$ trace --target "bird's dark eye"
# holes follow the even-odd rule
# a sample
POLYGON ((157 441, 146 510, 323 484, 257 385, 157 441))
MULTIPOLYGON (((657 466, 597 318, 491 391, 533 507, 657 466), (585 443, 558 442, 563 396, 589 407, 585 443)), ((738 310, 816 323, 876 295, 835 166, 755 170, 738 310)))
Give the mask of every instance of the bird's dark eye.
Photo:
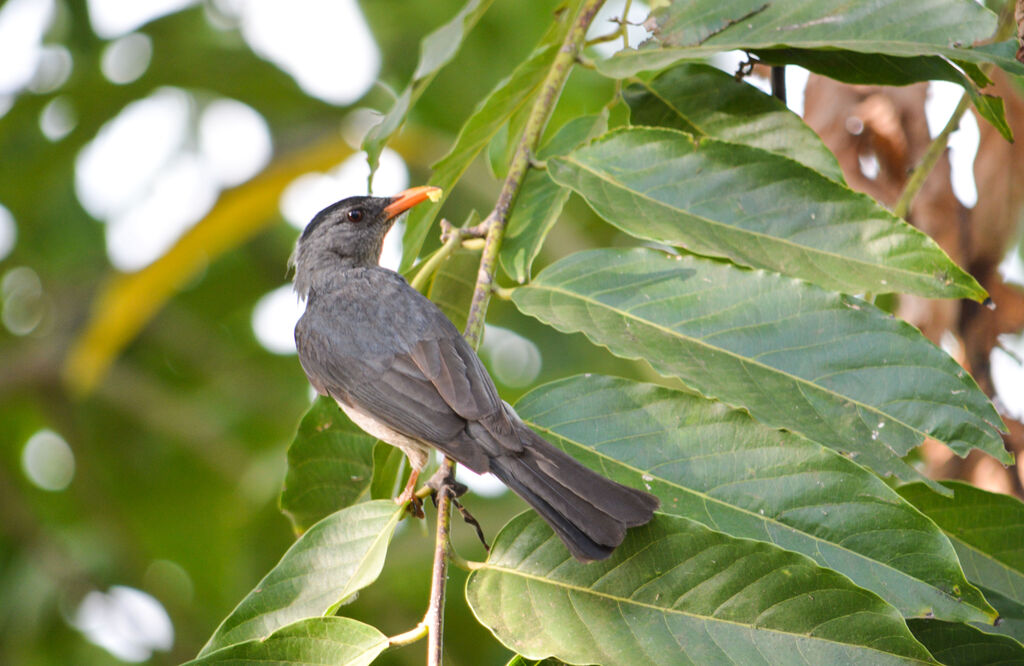
POLYGON ((364 215, 364 211, 358 207, 347 212, 347 219, 351 222, 355 223, 359 222, 363 219, 364 215))

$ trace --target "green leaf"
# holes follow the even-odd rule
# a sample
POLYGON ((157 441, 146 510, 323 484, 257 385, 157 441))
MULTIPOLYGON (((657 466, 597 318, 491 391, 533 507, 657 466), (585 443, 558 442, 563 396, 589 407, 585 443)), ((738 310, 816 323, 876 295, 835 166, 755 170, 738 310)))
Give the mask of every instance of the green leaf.
POLYGON ((857 457, 857 461, 883 474, 919 481, 922 476, 899 458, 929 436, 946 443, 962 456, 975 446, 1008 463, 1011 459, 999 435, 1001 420, 987 398, 961 367, 912 327, 865 302, 770 273, 746 270, 694 256, 672 257, 650 249, 585 251, 567 257, 546 268, 527 286, 516 288, 512 297, 519 309, 562 331, 583 332, 594 342, 625 358, 643 358, 662 374, 676 376, 703 394, 746 409, 762 423, 795 431, 817 442, 857 457))
POLYGON ((976 93, 972 95, 972 101, 976 110, 984 118, 1000 132, 1004 139, 1011 142, 1014 140, 1012 130, 1005 116, 1005 109, 1003 99, 992 95, 976 93))
POLYGON ((997 614, 965 579, 952 546, 939 529, 870 471, 822 446, 798 436, 756 423, 747 413, 673 389, 616 378, 588 374, 544 385, 521 398, 515 407, 521 418, 554 444, 593 469, 628 486, 644 487, 661 499, 661 511, 691 519, 729 535, 763 541, 804 554, 823 566, 839 572, 898 608, 905 617, 935 617, 959 621, 993 621, 997 614))
POLYGON ((987 625, 978 627, 989 633, 997 633, 1011 637, 1024 645, 1024 605, 1014 601, 991 589, 982 588, 985 597, 999 613, 999 618, 994 626, 987 625))
POLYGON ((407 216, 403 240, 403 258, 400 270, 404 270, 413 264, 422 247, 433 222, 452 188, 479 153, 517 110, 531 98, 542 83, 568 29, 569 21, 562 12, 529 58, 518 66, 511 75, 502 80, 475 109, 460 131, 453 146, 443 158, 433 165, 433 173, 428 184, 442 188, 442 198, 435 202, 426 202, 415 207, 407 216))
POLYGON ((373 449, 373 480, 370 487, 370 499, 392 499, 398 496, 406 481, 411 470, 405 463, 406 458, 403 452, 396 447, 379 440, 373 449))
POLYGON ((637 82, 626 89, 622 95, 631 109, 631 122, 635 125, 661 126, 751 146, 796 160, 839 183, 845 182, 836 158, 815 133, 796 115, 777 99, 712 67, 701 64, 685 64, 667 71, 650 81, 637 82))
MULTIPOLYGON (((900 57, 891 55, 840 50, 783 49, 759 49, 754 52, 760 62, 769 65, 782 65, 791 64, 803 67, 811 71, 845 83, 901 86, 923 81, 942 80, 958 84, 973 91, 975 82, 949 61, 939 56, 900 57)), ((983 81, 986 77, 974 64, 964 64, 983 81)))
POLYGON ((821 51, 793 49, 776 49, 756 52, 762 63, 775 65, 795 64, 817 73, 846 83, 859 84, 904 85, 922 81, 945 80, 961 85, 970 96, 973 104, 980 115, 996 128, 1007 141, 1013 141, 1013 134, 1005 115, 1004 105, 1000 98, 980 93, 976 85, 985 86, 992 83, 975 63, 961 61, 957 64, 971 74, 970 78, 943 58, 932 56, 909 58, 851 52, 821 51))
POLYGON ((486 563, 468 577, 466 595, 475 614, 505 645, 531 659, 553 656, 571 663, 635 664, 747 664, 774 661, 797 664, 863 663, 929 663, 929 654, 914 640, 895 608, 836 573, 818 566, 806 557, 763 543, 730 537, 683 518, 658 514, 650 524, 632 530, 609 560, 586 564, 574 562, 550 529, 533 513, 515 517, 497 536, 486 563))
POLYGON ((881 54, 867 54, 848 51, 785 49, 755 50, 758 59, 763 63, 773 65, 795 64, 819 74, 850 84, 906 85, 917 82, 935 80, 945 80, 961 85, 970 96, 972 102, 979 114, 995 127, 1007 141, 1013 142, 1013 133, 1006 119, 1002 99, 980 93, 977 86, 992 83, 976 64, 959 60, 958 65, 970 73, 970 77, 944 58, 936 56, 898 57, 881 54))
POLYGON ((433 79, 437 72, 452 60, 461 46, 464 38, 490 6, 493 0, 468 0, 461 10, 449 21, 424 37, 420 45, 420 57, 417 67, 409 84, 396 100, 391 109, 367 132, 362 145, 367 154, 371 180, 379 162, 379 157, 388 140, 402 125, 409 110, 433 79))
POLYGON ((752 52, 772 64, 793 63, 846 82, 897 85, 938 78, 965 85, 978 109, 1011 141, 1005 118, 979 95, 974 84, 944 59, 977 63, 992 62, 1015 74, 1024 74, 1024 66, 1002 52, 963 47, 989 38, 996 29, 996 16, 983 7, 968 0, 931 0, 906 4, 900 0, 882 0, 866 5, 835 0, 795 0, 785 3, 766 3, 759 0, 699 0, 695 2, 677 2, 653 12, 648 22, 660 47, 652 42, 639 49, 627 49, 596 65, 605 75, 622 78, 644 70, 659 70, 681 60, 701 59, 717 52, 739 49, 752 52))
POLYGON ((392 534, 405 509, 390 500, 379 500, 359 504, 339 511, 318 522, 293 544, 278 563, 238 605, 222 623, 200 653, 203 657, 223 647, 254 639, 264 639, 279 629, 300 619, 333 614, 337 607, 361 589, 374 581, 380 573, 392 534))
POLYGON ((351 506, 364 497, 371 483, 373 464, 372 454, 375 438, 367 434, 350 421, 332 398, 320 396, 314 402, 303 418, 293 441, 288 450, 288 469, 280 499, 280 510, 289 517, 297 531, 301 533, 325 516, 347 506, 351 506))
POLYGON ((900 494, 931 519, 947 534, 956 550, 968 579, 979 586, 997 591, 1017 604, 1024 605, 1024 503, 1011 496, 988 492, 965 483, 948 481, 941 484, 954 492, 953 497, 945 497, 920 484, 911 484, 897 488, 900 494))
MULTIPOLYGON (((527 174, 508 220, 500 254, 501 266, 516 282, 523 283, 529 279, 532 265, 548 234, 558 219, 571 191, 555 184, 544 170, 530 169, 527 174)), ((568 152, 581 143, 607 130, 607 113, 576 117, 565 124, 545 146, 538 151, 538 159, 543 160, 568 152)))
POLYGON ((429 289, 428 296, 460 330, 465 328, 472 299, 482 251, 459 248, 446 258, 432 278, 429 289))
POLYGON ((967 625, 936 620, 912 619, 907 622, 909 628, 917 639, 923 644, 940 663, 949 666, 989 666, 997 664, 1024 664, 1024 645, 1009 637, 984 632, 967 625))
MULTIPOLYGON (((531 104, 527 103, 521 106, 501 128, 489 143, 487 156, 492 176, 498 180, 504 180, 507 175, 510 162, 518 147, 519 140, 531 113, 531 104)), ((530 100, 530 103, 536 98, 535 94, 530 100)))
POLYGON ((1024 74, 1024 64, 1017 60, 1016 53, 1020 45, 1015 37, 1004 41, 990 44, 985 44, 971 49, 967 52, 972 56, 971 60, 975 62, 991 62, 1008 72, 1019 76, 1024 74))
POLYGON ((548 161, 548 170, 553 180, 576 191, 607 221, 633 236, 686 248, 690 252, 727 258, 744 266, 768 269, 847 293, 912 293, 920 296, 984 299, 987 294, 973 278, 953 263, 930 237, 889 213, 870 197, 854 191, 797 162, 761 149, 705 138, 699 140, 686 133, 666 128, 628 128, 614 131, 565 156, 548 161))
POLYGON ((183 666, 201 666, 209 664, 222 664, 264 666, 271 664, 303 664, 329 666, 364 666, 373 662, 388 646, 388 638, 375 628, 352 619, 341 617, 317 617, 302 620, 283 627, 262 640, 250 640, 225 647, 188 662, 183 666))
POLYGON ((784 3, 768 3, 761 0, 689 0, 674 2, 653 12, 648 22, 660 44, 625 50, 596 65, 603 73, 620 78, 646 70, 660 70, 681 59, 699 59, 718 52, 740 49, 752 51, 780 48, 835 50, 904 57, 937 56, 974 62, 993 62, 1015 73, 1024 72, 1024 67, 1012 65, 1003 54, 965 46, 989 38, 995 30, 997 21, 994 14, 971 0, 927 0, 911 3, 900 0, 879 0, 868 5, 837 0, 794 0, 784 3))

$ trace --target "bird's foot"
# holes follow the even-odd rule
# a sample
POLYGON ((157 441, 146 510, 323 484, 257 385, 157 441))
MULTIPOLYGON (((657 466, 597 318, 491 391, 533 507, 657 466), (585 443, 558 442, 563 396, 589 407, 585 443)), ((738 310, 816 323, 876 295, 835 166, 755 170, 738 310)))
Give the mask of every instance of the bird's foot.
POLYGON ((441 491, 442 487, 446 488, 451 497, 456 498, 463 496, 468 490, 467 486, 455 480, 454 475, 446 465, 442 465, 427 482, 425 485, 431 489, 431 496, 436 508, 437 505, 437 494, 441 491))
POLYGON ((458 499, 468 492, 468 486, 455 480, 453 472, 446 465, 442 465, 426 484, 432 491, 431 496, 436 508, 438 494, 443 490, 451 497, 452 503, 459 511, 465 522, 474 528, 485 550, 489 551, 489 546, 486 541, 481 525, 463 505, 458 499))
POLYGON ((466 509, 458 499, 452 497, 452 503, 459 511, 462 516, 464 521, 475 529, 477 535, 485 550, 489 552, 490 548, 487 542, 486 542, 482 527, 475 517, 466 509))

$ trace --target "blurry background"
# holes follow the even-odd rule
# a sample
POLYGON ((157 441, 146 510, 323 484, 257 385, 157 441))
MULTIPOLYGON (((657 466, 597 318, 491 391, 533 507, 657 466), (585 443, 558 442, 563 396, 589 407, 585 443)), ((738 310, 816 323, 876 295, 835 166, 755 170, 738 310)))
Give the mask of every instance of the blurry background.
MULTIPOLYGON (((0 10, 0 664, 178 663, 195 655, 220 621, 273 565, 294 539, 288 521, 277 509, 288 443, 311 398, 290 338, 300 308, 287 283, 286 261, 299 230, 323 205, 366 190, 366 164, 355 148, 377 111, 387 109, 415 68, 420 38, 458 12, 462 1, 248 0, 5 0, 0 10)), ((385 195, 428 180, 430 164, 445 153, 475 104, 527 54, 551 21, 555 0, 495 1, 450 65, 439 74, 382 160, 373 191, 385 195)), ((648 368, 619 360, 579 339, 558 334, 495 300, 482 353, 507 401, 538 383, 580 372, 601 372, 661 381, 648 368)), ((404 522, 382 578, 345 611, 392 634, 412 628, 425 611, 432 536, 421 523, 404 522)), ((452 664, 500 663, 509 653, 473 621, 461 600, 462 571, 453 570, 446 646, 452 664)), ((579 248, 628 242, 572 199, 535 267, 579 248)), ((474 210, 488 212, 499 185, 482 157, 460 184, 443 213, 458 225, 474 210)), ((615 90, 610 82, 578 68, 552 123, 601 110, 615 90)), ((955 142, 952 189, 968 209, 978 197, 971 169, 980 131, 969 117, 955 142)), ((484 480, 466 502, 490 536, 523 504, 484 480)), ((1020 363, 997 349, 992 373, 1008 409, 1022 410, 1020 363)), ((958 87, 938 87, 920 95, 934 135, 960 97, 958 87)), ((855 145, 853 163, 868 180, 879 180, 878 149, 855 145)), ((485 556, 469 528, 456 521, 456 545, 470 559, 485 556)), ((789 67, 790 106, 802 113, 805 72, 789 67)), ((384 655, 380 663, 422 663, 422 644, 384 655)), ((999 258, 1008 281, 1022 282, 1017 250, 999 258)), ((401 229, 389 236, 383 263, 398 265, 401 229)), ((634 1, 629 19, 642 21, 648 8, 634 1)), ((620 16, 623 2, 608 2, 602 16, 620 16)), ((738 59, 727 56, 716 64, 732 72, 738 59)), ((1002 244, 1016 242, 1016 216, 1002 244)), ((1004 338, 1006 347, 1024 349, 1019 338, 1004 338)), ((613 28, 599 16, 595 34, 613 28)), ((644 38, 640 27, 631 30, 631 44, 644 38)))
MULTIPOLYGON (((292 329, 299 310, 285 268, 297 232, 321 206, 366 190, 366 164, 354 150, 374 110, 387 109, 415 69, 420 38, 455 15, 462 1, 252 0, 91 0, 8 0, 0 6, 0 533, 0 664, 177 663, 194 656, 222 619, 276 562, 294 539, 289 522, 277 509, 288 443, 312 396, 293 350, 292 329)), ((444 154, 475 104, 527 55, 551 21, 556 1, 494 2, 451 65, 435 79, 383 161, 373 189, 386 195, 429 178, 429 164, 444 154)), ((632 365, 554 333, 496 302, 485 352, 506 399, 515 400, 531 384, 585 370, 631 374, 632 365)), ((411 628, 425 612, 432 537, 421 525, 404 525, 382 579, 346 610, 394 634, 411 628)), ((470 618, 461 599, 461 572, 454 572, 449 621, 452 663, 496 663, 509 654, 470 618)), ((444 211, 459 224, 473 207, 488 211, 498 186, 483 159, 444 211)), ((613 87, 594 74, 577 73, 563 115, 600 111, 613 87)), ((570 212, 579 224, 556 233, 551 244, 564 250, 613 240, 579 203, 570 212)), ((467 501, 491 537, 523 504, 508 494, 489 499, 481 494, 467 501)), ((455 535, 468 557, 484 557, 470 529, 459 523, 455 535)), ((423 644, 389 654, 384 663, 423 663, 423 644)), ((390 236, 385 261, 397 265, 401 231, 390 236)))

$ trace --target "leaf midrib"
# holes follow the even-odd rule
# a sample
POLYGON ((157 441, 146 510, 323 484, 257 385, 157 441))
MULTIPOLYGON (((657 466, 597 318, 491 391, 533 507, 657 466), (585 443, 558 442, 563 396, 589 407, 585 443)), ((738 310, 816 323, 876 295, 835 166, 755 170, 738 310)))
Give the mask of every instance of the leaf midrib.
MULTIPOLYGON (((711 351, 722 353, 742 363, 755 366, 763 371, 789 378, 795 384, 806 387, 829 396, 834 400, 846 401, 878 416, 883 416, 920 437, 922 441, 929 434, 873 406, 851 397, 829 390, 803 378, 724 348, 714 346, 700 339, 685 335, 655 322, 637 316, 578 292, 574 292, 538 281, 536 281, 525 287, 529 289, 545 290, 578 300, 610 311, 646 327, 654 329, 669 336, 687 341, 711 351)), ((734 407, 748 408, 746 406, 727 404, 734 407)))
MULTIPOLYGON (((787 631, 773 627, 758 626, 752 623, 742 623, 737 621, 703 615, 615 596, 584 587, 550 579, 539 575, 526 573, 520 570, 485 562, 483 566, 476 570, 473 575, 480 571, 491 571, 521 578, 560 589, 599 597, 620 604, 630 605, 662 613, 679 615, 704 622, 714 622, 730 626, 740 627, 746 630, 755 629, 793 637, 797 639, 818 641, 823 643, 867 650, 917 663, 927 664, 932 663, 914 657, 885 651, 866 645, 851 643, 845 643, 812 635, 787 631)), ((821 588, 818 592, 833 588, 821 588)), ((882 615, 877 611, 872 611, 873 614, 882 615)), ((830 621, 840 618, 830 618, 830 621)))
MULTIPOLYGON (((669 480, 661 476, 655 476, 656 479, 685 493, 691 494, 709 504, 715 504, 741 514, 745 514, 771 526, 787 531, 803 535, 815 544, 826 544, 841 552, 846 553, 862 561, 892 572, 898 576, 925 586, 963 607, 976 608, 927 582, 895 567, 887 563, 872 559, 863 554, 781 522, 771 517, 758 514, 702 492, 669 480)), ((539 425, 535 422, 527 420, 528 425, 535 429, 553 435, 593 454, 606 462, 610 461, 616 465, 622 467, 640 475, 653 475, 653 470, 638 468, 605 455, 595 448, 587 447, 549 428, 539 425)), ((775 540, 765 542, 781 548, 775 540)), ((704 522, 685 516, 681 516, 702 524, 704 522)), ((719 530, 720 526, 716 525, 709 528, 719 530)), ((802 553, 813 560, 812 556, 802 553)), ((859 537, 865 533, 856 533, 859 537)), ((820 567, 828 565, 818 563, 820 567)))
MULTIPOLYGON (((934 277, 930 273, 916 272, 911 270, 828 251, 818 247, 796 243, 789 239, 756 231, 694 213, 687 209, 674 206, 648 196, 633 189, 610 175, 592 168, 569 154, 558 158, 571 163, 602 181, 621 191, 642 199, 660 208, 698 220, 714 229, 720 229, 742 236, 747 236, 763 242, 785 246, 794 251, 844 263, 853 264, 850 269, 856 271, 868 269, 912 279, 916 282, 934 282, 934 277)), ((800 166, 813 172, 819 173, 797 161, 785 156, 742 144, 734 144, 761 151, 800 166)), ((738 262, 741 261, 734 251, 723 251, 722 255, 738 262)), ((693 136, 670 128, 656 128, 664 131, 678 133, 683 136, 693 136)), ((726 143, 732 143, 705 135, 700 139, 726 143)), ((675 244, 679 241, 667 241, 663 238, 657 239, 647 235, 648 239, 675 244)), ((843 187, 842 185, 822 175, 823 179, 832 185, 843 187)), ((742 265, 752 268, 760 268, 744 261, 742 265)), ((579 189, 572 188, 585 198, 589 200, 579 189)), ((844 284, 849 284, 849 280, 842 280, 844 284)), ((614 226, 619 227, 616 223, 609 221, 614 226)))

